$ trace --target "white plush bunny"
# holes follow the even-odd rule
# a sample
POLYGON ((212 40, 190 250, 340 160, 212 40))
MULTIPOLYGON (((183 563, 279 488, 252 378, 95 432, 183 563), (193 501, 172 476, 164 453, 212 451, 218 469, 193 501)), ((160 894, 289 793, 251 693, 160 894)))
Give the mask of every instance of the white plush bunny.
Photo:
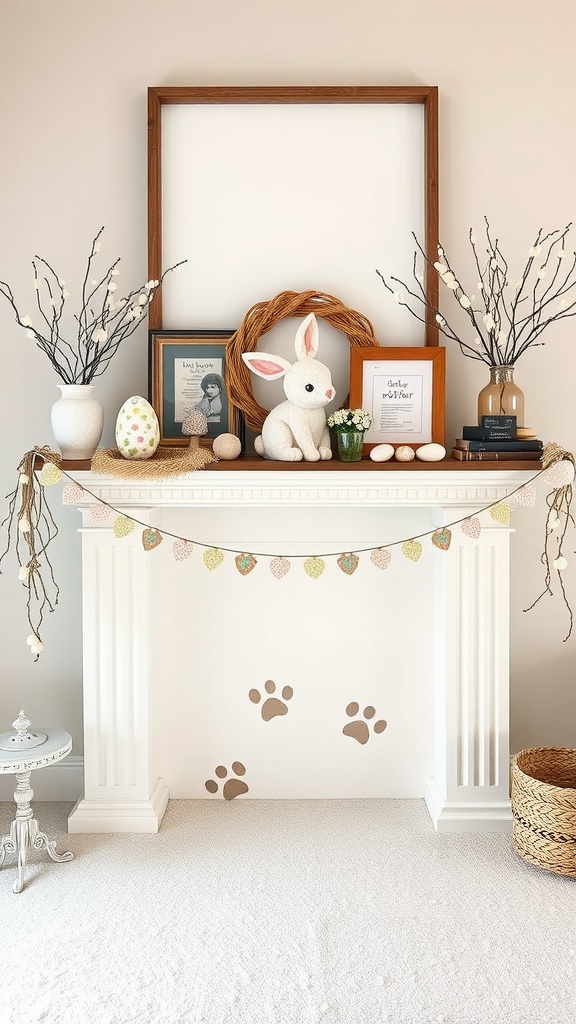
POLYGON ((314 314, 309 314, 303 321, 296 334, 295 340, 296 362, 292 364, 281 357, 262 352, 243 353, 242 358, 253 372, 265 379, 272 380, 284 377, 283 386, 287 400, 271 410, 263 424, 262 433, 255 440, 256 451, 268 459, 286 461, 314 461, 331 459, 332 455, 324 408, 335 396, 330 369, 315 359, 318 346, 318 324, 314 314))

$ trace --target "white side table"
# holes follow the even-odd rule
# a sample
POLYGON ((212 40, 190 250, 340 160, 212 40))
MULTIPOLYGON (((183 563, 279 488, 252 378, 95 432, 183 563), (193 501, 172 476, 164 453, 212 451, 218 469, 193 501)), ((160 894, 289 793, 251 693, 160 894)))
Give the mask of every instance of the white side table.
POLYGON ((24 874, 28 848, 45 849, 52 860, 58 862, 70 861, 73 857, 72 851, 61 854, 55 852, 56 840, 50 841, 45 834, 39 830, 38 821, 34 818, 31 803, 34 794, 30 784, 30 776, 32 771, 52 764, 64 758, 72 749, 72 740, 70 734, 61 729, 42 729, 46 739, 35 747, 24 749, 0 749, 0 773, 15 774, 16 786, 14 798, 17 807, 15 818, 11 825, 9 834, 0 839, 0 867, 3 863, 6 853, 17 853, 18 878, 13 885, 13 893, 20 893, 24 886, 24 874))

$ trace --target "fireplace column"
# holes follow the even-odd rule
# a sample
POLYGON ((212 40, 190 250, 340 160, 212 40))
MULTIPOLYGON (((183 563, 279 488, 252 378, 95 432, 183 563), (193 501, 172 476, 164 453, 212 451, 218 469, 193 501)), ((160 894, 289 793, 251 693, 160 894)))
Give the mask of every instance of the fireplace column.
MULTIPOLYGON (((472 542, 458 529, 453 530, 449 557, 444 560, 436 582, 438 593, 435 601, 437 646, 435 661, 435 773, 425 787, 425 800, 437 831, 509 831, 511 826, 509 790, 509 565, 510 529, 497 525, 483 528, 479 541, 472 542)), ((460 505, 443 508, 443 523, 454 522, 462 517, 463 509, 460 505)))
MULTIPOLYGON (((95 525, 90 518, 90 505, 81 506, 83 517, 82 557, 84 630, 83 635, 84 764, 85 790, 69 817, 69 832, 157 832, 168 801, 168 788, 158 776, 155 731, 153 727, 154 696, 152 692, 150 646, 154 626, 151 616, 150 583, 150 559, 143 556, 141 529, 137 524, 131 534, 118 540, 111 525, 95 525)), ((122 513, 154 526, 154 509, 145 506, 129 507, 123 505, 122 513)))

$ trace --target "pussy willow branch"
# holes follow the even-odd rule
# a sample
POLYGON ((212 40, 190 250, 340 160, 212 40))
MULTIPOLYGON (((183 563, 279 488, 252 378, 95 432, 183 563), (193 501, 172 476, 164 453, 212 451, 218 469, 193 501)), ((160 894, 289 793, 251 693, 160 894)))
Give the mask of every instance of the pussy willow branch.
MULTIPOLYGON (((554 322, 576 315, 576 253, 572 253, 572 262, 565 272, 561 271, 562 253, 566 252, 565 241, 572 225, 545 234, 539 228, 513 298, 506 298, 505 289, 509 285, 509 266, 502 253, 498 239, 493 240, 488 219, 484 217, 487 244, 487 264, 482 267, 474 233, 470 229, 469 238, 481 293, 481 308, 474 308, 474 296, 464 289, 442 246, 438 246, 438 260, 445 269, 439 275, 469 319, 475 332, 475 345, 463 341, 444 314, 428 301, 417 265, 418 252, 430 273, 438 273, 435 263, 427 256, 416 235, 412 233, 417 250, 414 254, 412 272, 419 289, 415 291, 401 278, 390 276, 389 281, 399 285, 413 302, 421 304, 426 312, 432 314, 442 334, 457 343, 464 355, 491 365, 513 365, 528 347, 545 344, 539 337, 554 322), (552 313, 550 305, 562 299, 566 304, 552 313), (559 260, 551 277, 547 276, 553 259, 559 260), (524 310, 528 300, 533 305, 529 313, 524 310), (483 323, 486 317, 491 317, 492 326, 483 323), (530 285, 534 271, 537 279, 530 285), (539 260, 542 247, 545 251, 539 260)), ((421 314, 390 285, 383 274, 376 270, 384 285, 417 320, 425 324, 430 321, 421 314)))
POLYGON ((37 346, 46 354, 57 374, 64 383, 89 383, 97 376, 102 374, 121 343, 131 335, 145 318, 156 289, 160 287, 166 275, 187 261, 183 260, 166 269, 158 282, 149 286, 150 282, 132 290, 125 296, 115 300, 116 285, 114 281, 120 258, 114 262, 96 284, 89 285, 93 261, 99 249, 99 240, 104 228, 102 227, 93 240, 82 285, 82 304, 79 314, 74 316, 77 326, 77 337, 73 344, 61 335, 61 323, 68 294, 52 266, 43 257, 35 256, 32 262, 36 292, 36 303, 41 317, 47 328, 45 335, 20 316, 12 290, 6 282, 0 280, 0 293, 11 305, 17 324, 33 337, 37 346), (50 311, 48 315, 42 303, 41 283, 46 290, 50 311), (105 330, 107 337, 101 340, 96 335, 105 330), (42 276, 39 272, 40 264, 48 272, 42 276), (139 302, 140 297, 146 296, 146 302, 139 302))

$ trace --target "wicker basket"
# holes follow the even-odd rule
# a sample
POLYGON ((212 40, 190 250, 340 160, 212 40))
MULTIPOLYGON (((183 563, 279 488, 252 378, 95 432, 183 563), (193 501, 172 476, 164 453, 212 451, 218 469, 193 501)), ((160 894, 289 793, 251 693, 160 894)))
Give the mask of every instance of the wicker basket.
POLYGON ((523 750, 513 758, 511 795, 513 819, 512 841, 516 852, 527 861, 537 866, 558 874, 576 877, 576 748, 542 747, 523 750))

